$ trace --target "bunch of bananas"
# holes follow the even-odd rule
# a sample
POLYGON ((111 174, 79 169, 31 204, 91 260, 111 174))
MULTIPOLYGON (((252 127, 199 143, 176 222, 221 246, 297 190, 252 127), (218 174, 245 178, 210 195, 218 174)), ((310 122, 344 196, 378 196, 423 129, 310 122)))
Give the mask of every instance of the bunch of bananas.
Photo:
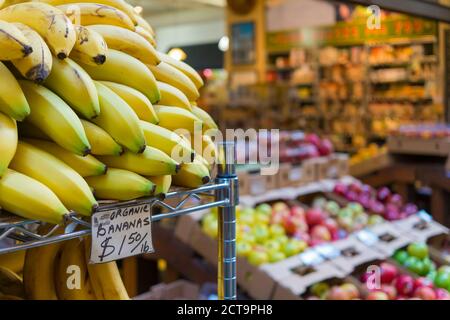
POLYGON ((66 242, 30 249, 25 252, 19 252, 2 256, 0 260, 0 300, 19 300, 23 299, 42 300, 128 300, 129 297, 119 272, 116 261, 98 265, 87 264, 89 257, 89 242, 85 239, 74 239, 66 242))
POLYGON ((111 200, 124 201, 168 192, 171 185, 192 188, 208 183, 217 152, 210 133, 218 128, 213 119, 195 104, 204 81, 192 67, 156 50, 155 31, 125 0, 53 0, 9 1, 0 1, 0 129, 0 207, 8 212, 53 224, 61 224, 65 215, 72 211, 88 217, 97 209, 99 200, 111 200), (195 132, 200 132, 200 143, 194 143, 195 132))

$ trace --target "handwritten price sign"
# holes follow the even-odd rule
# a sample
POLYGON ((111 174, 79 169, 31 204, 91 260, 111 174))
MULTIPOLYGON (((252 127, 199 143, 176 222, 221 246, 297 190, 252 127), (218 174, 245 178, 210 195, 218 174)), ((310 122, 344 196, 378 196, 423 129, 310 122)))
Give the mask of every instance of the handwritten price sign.
POLYGON ((150 204, 144 204, 142 205, 118 208, 112 210, 95 213, 92 217, 92 246, 90 263, 103 263, 141 254, 154 252, 152 240, 151 219, 151 208, 150 204))

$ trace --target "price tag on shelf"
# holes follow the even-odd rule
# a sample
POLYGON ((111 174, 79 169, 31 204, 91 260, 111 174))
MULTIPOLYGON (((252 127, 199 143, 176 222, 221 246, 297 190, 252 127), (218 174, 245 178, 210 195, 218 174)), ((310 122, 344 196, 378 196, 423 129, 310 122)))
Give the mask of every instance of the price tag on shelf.
POLYGON ((319 253, 314 250, 310 249, 302 253, 299 257, 302 263, 307 266, 314 266, 319 264, 323 262, 324 260, 319 254, 319 253))
POLYGON ((290 170, 289 175, 289 180, 292 181, 296 181, 301 180, 302 176, 302 168, 300 167, 298 168, 294 168, 290 170))
POLYGON ((378 242, 379 240, 378 236, 374 233, 368 230, 362 230, 358 232, 355 235, 359 241, 360 241, 366 245, 369 246, 371 246, 378 242))
POLYGON ((103 263, 141 254, 154 252, 152 240, 151 215, 151 204, 138 205, 118 208, 94 213, 92 217, 92 242, 90 260, 91 263, 103 263))
POLYGON ((320 255, 326 259, 330 260, 340 256, 340 250, 335 247, 335 246, 328 244, 322 244, 324 245, 319 245, 313 248, 320 254, 320 255))
POLYGON ((421 219, 427 222, 429 222, 433 220, 432 216, 424 210, 422 210, 417 213, 417 214, 420 218, 421 219))

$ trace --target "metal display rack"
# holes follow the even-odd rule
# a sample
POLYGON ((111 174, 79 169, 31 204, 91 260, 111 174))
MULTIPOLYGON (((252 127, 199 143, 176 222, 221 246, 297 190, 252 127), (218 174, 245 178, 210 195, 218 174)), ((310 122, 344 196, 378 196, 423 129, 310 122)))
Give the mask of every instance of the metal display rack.
MULTIPOLYGON (((223 142, 220 147, 220 154, 223 154, 222 161, 218 165, 218 174, 214 183, 192 190, 182 190, 168 193, 161 197, 146 198, 125 202, 100 205, 100 211, 109 210, 116 208, 142 204, 149 204, 154 208, 161 208, 161 213, 152 216, 153 222, 188 214, 198 211, 216 207, 219 209, 218 252, 218 298, 224 300, 236 300, 236 221, 235 208, 239 203, 238 180, 235 169, 236 152, 234 142, 223 142), (197 205, 189 205, 190 200, 202 201, 197 205), (168 204, 166 200, 176 201, 176 205, 168 204)), ((89 235, 91 231, 91 225, 74 214, 67 216, 64 232, 59 232, 60 226, 56 226, 45 235, 40 235, 33 231, 41 222, 32 220, 23 220, 16 216, 0 215, 0 240, 11 239, 13 244, 0 248, 0 254, 8 253, 51 244, 89 235)))

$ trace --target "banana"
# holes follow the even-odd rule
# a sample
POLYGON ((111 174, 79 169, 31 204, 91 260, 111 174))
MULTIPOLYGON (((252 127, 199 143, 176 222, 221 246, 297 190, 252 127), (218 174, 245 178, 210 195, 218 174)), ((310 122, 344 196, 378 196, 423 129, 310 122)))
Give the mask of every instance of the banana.
POLYGON ((157 47, 157 44, 153 35, 146 30, 140 26, 136 26, 135 31, 138 34, 144 38, 155 48, 157 47))
POLYGON ((94 155, 119 155, 123 153, 123 148, 118 144, 114 140, 108 133, 101 128, 94 124, 84 120, 81 120, 83 126, 91 146, 91 153, 94 155))
POLYGON ((159 104, 164 105, 177 107, 185 109, 189 111, 192 111, 191 105, 188 99, 182 91, 173 86, 163 82, 157 80, 157 84, 160 92, 160 96, 159 104))
POLYGON ((23 282, 20 276, 19 276, 14 272, 6 267, 0 266, 0 292, 5 295, 17 296, 18 297, 25 298, 23 282))
POLYGON ((43 38, 48 45, 53 54, 60 59, 64 59, 68 57, 76 41, 76 32, 71 22, 61 10, 48 4, 35 2, 28 2, 12 5, 0 10, 0 20, 11 22, 20 22, 28 26, 38 32, 43 38))
POLYGON ((110 156, 103 156, 99 157, 100 161, 101 161, 110 167, 131 171, 141 175, 148 176, 171 175, 179 171, 179 164, 163 152, 155 148, 148 146, 142 154, 135 154, 128 152, 126 152, 122 155, 118 157, 110 156))
POLYGON ((28 219, 38 220, 54 224, 58 224, 62 223, 64 215, 70 213, 53 192, 47 187, 38 181, 12 170, 8 169, 0 181, 0 207, 9 212, 28 219))
POLYGON ((90 66, 78 60, 77 61, 87 72, 93 79, 103 81, 110 81, 126 85, 135 89, 143 93, 153 103, 160 101, 160 93, 155 78, 148 68, 143 63, 127 54, 116 50, 110 49, 108 52, 108 56, 106 62, 100 66, 90 66))
POLYGON ((10 163, 13 158, 16 151, 18 140, 17 124, 15 120, 1 113, 0 114, 0 180, 10 163))
POLYGON ((175 160, 181 163, 187 162, 191 162, 194 160, 195 154, 189 143, 187 143, 176 133, 162 127, 141 120, 141 126, 143 130, 148 146, 153 147, 162 151, 175 160))
POLYGON ((1 81, 0 88, 0 111, 8 115, 16 120, 21 121, 27 117, 30 113, 30 108, 26 98, 19 84, 14 76, 4 64, 0 61, 0 77, 1 81))
POLYGON ((77 40, 73 49, 69 57, 75 58, 86 63, 94 66, 103 64, 106 60, 107 55, 108 47, 105 41, 101 35, 94 31, 84 26, 77 25, 75 28, 77 35, 77 40))
POLYGON ((10 60, 23 58, 27 56, 33 52, 33 48, 30 42, 17 27, 10 23, 0 20, 0 60, 10 60))
POLYGON ((96 118, 100 112, 99 100, 95 84, 88 74, 77 64, 69 58, 54 62, 53 68, 51 73, 45 82, 44 85, 60 97, 75 111, 88 119, 96 118))
POLYGON ((92 187, 97 198, 107 200, 119 200, 124 201, 136 199, 138 198, 152 196, 155 190, 155 185, 147 179, 133 172, 121 169, 109 168, 106 174, 101 176, 91 177, 86 178, 87 183, 92 187))
POLYGON ((98 205, 89 187, 82 177, 74 170, 62 161, 50 154, 28 143, 20 141, 17 148, 16 154, 10 166, 14 170, 26 175, 42 183, 51 189, 58 197, 67 208, 85 216, 90 216, 98 205))
MULTIPOLYGON (((88 264, 88 271, 94 293, 98 300, 130 300, 127 292, 120 275, 119 270, 115 261, 102 264, 88 264)), ((88 261, 91 248, 89 238, 84 241, 85 245, 85 249, 86 261, 88 261)))
POLYGON ((192 138, 192 144, 195 151, 197 155, 199 155, 202 161, 204 160, 204 164, 207 163, 207 168, 212 169, 210 167, 217 161, 218 153, 217 147, 213 141, 210 136, 204 135, 201 137, 201 141, 196 141, 192 138))
POLYGON ((14 23, 22 32, 29 41, 34 49, 32 53, 24 58, 10 61, 23 77, 37 83, 42 83, 49 75, 52 69, 53 61, 52 55, 47 45, 39 34, 31 28, 21 23, 14 23))
POLYGON ((84 157, 75 154, 68 151, 54 143, 49 141, 26 139, 24 141, 52 155, 60 160, 77 172, 80 176, 85 177, 102 175, 106 173, 107 169, 106 165, 102 163, 91 155, 88 155, 84 157))
POLYGON ((172 182, 172 176, 170 175, 164 175, 160 176, 148 177, 147 178, 156 185, 155 193, 156 195, 161 194, 165 194, 169 192, 172 182))
POLYGON ((205 134, 209 132, 210 134, 214 134, 215 131, 219 129, 217 125, 213 119, 206 111, 195 105, 191 105, 192 109, 192 113, 200 119, 203 123, 203 130, 205 134))
POLYGON ((179 61, 173 58, 166 54, 159 52, 158 53, 160 60, 169 64, 178 69, 191 79, 191 80, 199 90, 204 84, 202 77, 191 67, 187 64, 181 61, 179 61))
POLYGON ((54 280, 57 258, 63 243, 56 243, 27 250, 25 260, 23 276, 23 280, 27 299, 34 300, 56 300, 58 299, 54 280))
POLYGON ((154 30, 151 26, 144 18, 137 14, 134 14, 134 19, 136 20, 136 24, 137 26, 142 28, 152 35, 153 36, 157 35, 156 34, 154 30))
POLYGON ((42 131, 55 142, 62 147, 79 155, 83 156, 90 153, 90 145, 80 120, 72 109, 59 97, 51 91, 44 87, 28 81, 20 81, 20 84, 31 106, 31 115, 25 120, 42 131))
POLYGON ((68 4, 87 3, 96 2, 94 3, 110 6, 115 8, 126 13, 133 22, 133 23, 137 23, 135 16, 134 10, 123 0, 94 0, 96 1, 90 0, 36 0, 34 1, 44 2, 54 6, 68 4))
POLYGON ((209 171, 207 167, 198 161, 194 161, 196 162, 182 164, 180 170, 177 174, 172 177, 172 183, 177 186, 191 188, 197 188, 205 184, 210 183, 211 179, 209 171))
POLYGON ((55 283, 57 295, 60 300, 95 300, 96 298, 94 293, 92 287, 88 273, 83 239, 77 238, 68 241, 64 243, 61 252, 60 260, 56 268, 56 276, 55 283), (75 274, 72 268, 77 267, 78 272, 75 274), (78 283, 79 287, 77 288, 77 283, 72 283, 72 277, 78 283), (75 276, 80 278, 74 278, 75 276))
POLYGON ((194 159, 194 163, 198 163, 203 165, 211 172, 212 167, 212 163, 208 162, 208 160, 207 160, 199 154, 196 154, 196 158, 194 159))
POLYGON ((193 101, 197 100, 200 96, 199 91, 191 80, 183 73, 174 67, 164 62, 162 62, 156 66, 148 65, 148 66, 154 75, 157 80, 168 84, 180 90, 186 96, 189 101, 193 101))
POLYGON ((131 107, 122 99, 106 86, 98 82, 95 82, 98 91, 100 102, 101 112, 99 116, 92 121, 107 132, 121 145, 125 147, 132 152, 137 153, 142 153, 145 149, 146 143, 142 128, 140 126, 139 119, 131 107))
POLYGON ((155 106, 156 111, 159 119, 160 120, 158 125, 169 130, 174 131, 181 129, 193 133, 199 130, 201 133, 203 123, 200 119, 190 112, 184 109, 178 107, 166 106, 155 106))
POLYGON ((2 266, 7 268, 16 273, 21 274, 23 269, 25 254, 25 250, 20 250, 22 251, 18 251, 10 253, 0 255, 0 266, 2 266))
POLYGON ((57 8, 63 11, 73 23, 86 26, 88 25, 99 24, 114 25, 129 29, 134 31, 135 27, 133 22, 128 15, 127 15, 122 11, 111 6, 97 3, 75 3, 71 4, 58 5, 57 8))
POLYGON ((139 119, 152 123, 157 124, 159 120, 153 107, 153 106, 146 96, 140 92, 130 87, 120 84, 112 82, 102 81, 100 82, 113 91, 125 101, 135 112, 139 119))
POLYGON ((103 37, 107 44, 108 48, 118 50, 130 55, 144 63, 150 65, 156 65, 160 63, 157 53, 153 46, 144 38, 137 33, 121 27, 109 25, 92 25, 87 28, 98 33, 103 37))

